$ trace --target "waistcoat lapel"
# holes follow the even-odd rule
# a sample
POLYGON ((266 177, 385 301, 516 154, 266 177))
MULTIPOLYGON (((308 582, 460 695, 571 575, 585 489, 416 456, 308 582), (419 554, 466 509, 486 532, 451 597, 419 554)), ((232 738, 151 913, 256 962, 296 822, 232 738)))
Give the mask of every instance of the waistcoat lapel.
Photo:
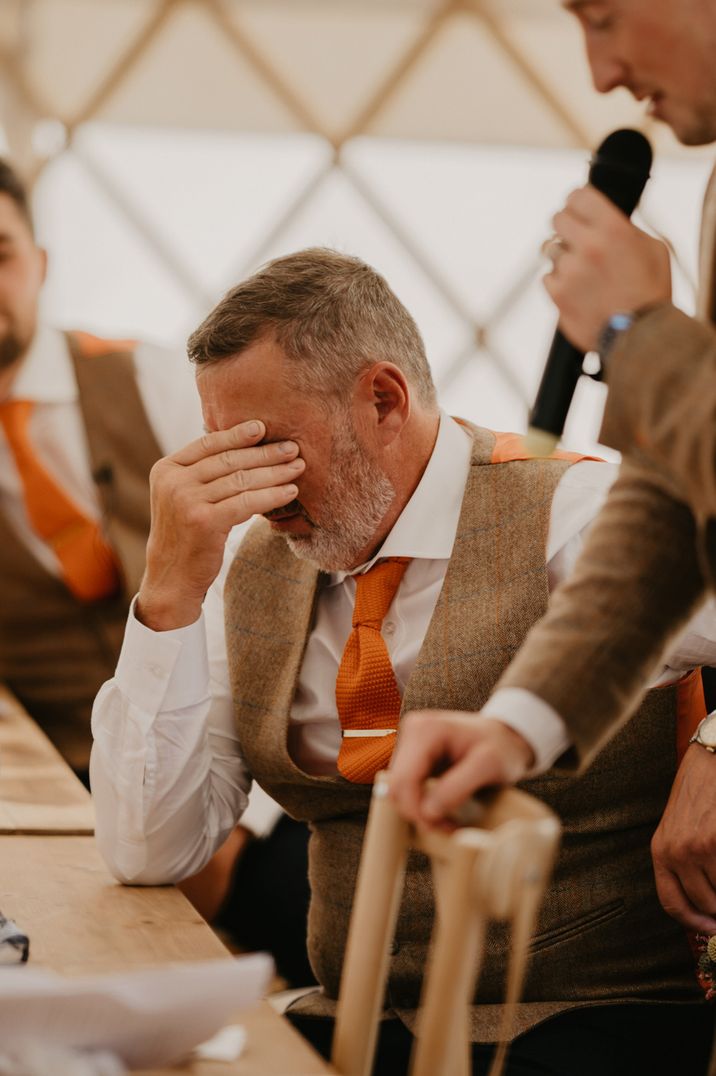
POLYGON ((128 596, 137 592, 144 571, 146 542, 150 524, 148 477, 151 467, 163 454, 148 420, 136 381, 133 355, 128 345, 102 341, 79 334, 69 333, 67 339, 79 390, 79 401, 86 433, 91 468, 102 509, 103 524, 109 541, 118 557, 128 596))
POLYGON ((439 683, 440 708, 475 710, 485 702, 497 679, 523 641, 525 633, 544 611, 548 599, 545 554, 550 508, 555 486, 569 463, 561 460, 530 460, 490 464, 496 436, 487 430, 469 426, 474 439, 471 464, 453 551, 439 599, 403 699, 403 711, 434 706, 439 683))
POLYGON ((319 573, 312 565, 295 557, 281 537, 273 535, 266 520, 258 520, 245 537, 232 564, 225 586, 225 623, 233 698, 240 738, 248 756, 260 770, 259 759, 284 765, 290 762, 287 749, 288 719, 312 619, 319 582, 319 573))

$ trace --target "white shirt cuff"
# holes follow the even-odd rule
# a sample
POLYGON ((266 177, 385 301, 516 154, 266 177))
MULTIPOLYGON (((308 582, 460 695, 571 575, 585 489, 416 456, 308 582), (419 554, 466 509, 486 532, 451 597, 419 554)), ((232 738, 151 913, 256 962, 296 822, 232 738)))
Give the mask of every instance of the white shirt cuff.
POLYGON ((161 710, 178 710, 197 705, 206 699, 208 687, 208 662, 206 636, 203 612, 193 624, 173 630, 157 632, 143 625, 135 616, 136 596, 131 603, 122 649, 118 661, 115 680, 122 693, 141 714, 154 715, 161 710))
POLYGON ((525 689, 517 688, 503 688, 494 693, 480 712, 482 717, 498 720, 523 736, 533 749, 536 761, 526 777, 534 777, 548 770, 569 747, 570 742, 564 722, 552 707, 537 696, 525 689))
POLYGON ((282 813, 280 806, 258 785, 254 782, 250 791, 248 805, 240 817, 240 824, 249 830, 257 837, 266 837, 271 833, 282 813))

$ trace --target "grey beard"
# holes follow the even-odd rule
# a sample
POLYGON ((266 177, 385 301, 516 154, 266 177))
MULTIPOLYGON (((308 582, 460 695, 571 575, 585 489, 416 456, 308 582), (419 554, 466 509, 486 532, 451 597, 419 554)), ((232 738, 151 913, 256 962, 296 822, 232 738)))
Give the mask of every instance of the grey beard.
POLYGON ((354 567, 358 556, 371 542, 378 526, 395 500, 395 489, 385 474, 365 456, 351 431, 343 431, 334 441, 331 465, 331 477, 327 485, 320 512, 327 522, 315 524, 312 532, 309 536, 283 535, 292 552, 299 558, 307 561, 324 571, 346 570, 354 567))

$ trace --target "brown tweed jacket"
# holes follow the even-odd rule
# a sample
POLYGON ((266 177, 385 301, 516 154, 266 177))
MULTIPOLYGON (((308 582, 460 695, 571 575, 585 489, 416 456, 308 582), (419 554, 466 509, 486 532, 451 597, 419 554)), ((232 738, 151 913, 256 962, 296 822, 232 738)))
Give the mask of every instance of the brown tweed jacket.
POLYGON ((565 719, 576 747, 564 763, 585 765, 635 709, 651 670, 658 664, 670 640, 704 598, 716 578, 716 200, 716 171, 707 189, 701 237, 701 285, 697 318, 690 318, 667 304, 640 318, 617 347, 610 361, 609 396, 600 438, 625 453, 625 463, 570 580, 554 594, 546 617, 535 629, 497 687, 526 687, 550 703, 565 719))
POLYGON ((696 318, 689 318, 668 303, 639 319, 616 350, 609 364, 609 393, 601 435, 601 440, 634 458, 653 462, 673 480, 675 494, 688 503, 700 523, 716 514, 716 338, 713 327, 716 320, 716 169, 708 185, 703 211, 700 254, 700 287, 696 318))

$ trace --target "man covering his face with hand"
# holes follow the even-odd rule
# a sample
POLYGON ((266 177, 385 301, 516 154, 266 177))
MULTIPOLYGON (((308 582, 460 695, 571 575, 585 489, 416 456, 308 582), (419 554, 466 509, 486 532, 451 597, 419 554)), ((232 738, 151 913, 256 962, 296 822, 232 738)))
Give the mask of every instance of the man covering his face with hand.
MULTIPOLYGON (((550 460, 525 459, 519 439, 454 420, 439 410, 422 339, 410 315, 379 274, 359 260, 326 250, 307 250, 273 261, 228 293, 189 340, 207 433, 155 466, 147 569, 130 618, 117 672, 94 704, 92 771, 99 846, 115 875, 132 885, 176 881, 200 868, 241 816, 252 779, 311 829, 309 951, 322 991, 300 1000, 290 1016, 321 1049, 327 1049, 373 776, 389 762, 405 709, 479 709, 577 554, 585 531, 615 474, 608 464, 569 457, 550 460), (234 525, 259 515, 238 550, 228 537, 234 525)), ((530 787, 562 815, 568 835, 543 912, 525 995, 517 1013, 511 1072, 575 1073, 630 1072, 645 1059, 652 1071, 685 1051, 697 1066, 710 1045, 709 1015, 701 1004, 686 937, 659 907, 647 847, 671 785, 677 710, 689 709, 688 682, 652 691, 633 730, 616 740, 589 778, 565 781, 552 771, 530 787), (646 766, 633 766, 634 746, 645 728, 656 730, 657 749, 646 766)), ((433 914, 432 895, 424 861, 412 858, 391 961, 377 1072, 405 1072, 433 914)), ((483 1071, 499 1026, 508 939, 495 931, 472 1012, 473 1072, 483 1071)), ((524 743, 520 723, 488 722, 491 750, 517 759, 513 776, 534 764, 549 768, 556 749, 548 718, 537 751, 524 743)), ((684 665, 684 655, 672 653, 669 682, 684 665)))

